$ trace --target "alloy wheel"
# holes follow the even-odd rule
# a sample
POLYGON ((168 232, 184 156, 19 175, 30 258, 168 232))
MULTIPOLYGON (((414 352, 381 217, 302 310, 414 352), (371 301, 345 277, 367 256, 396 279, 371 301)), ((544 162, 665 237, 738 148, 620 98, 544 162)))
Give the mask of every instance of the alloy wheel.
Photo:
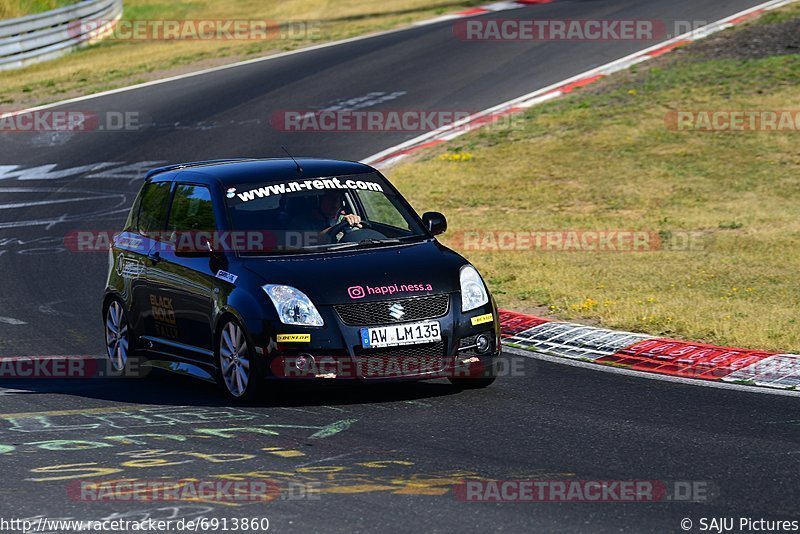
POLYGON ((222 330, 219 349, 220 371, 227 390, 235 397, 241 397, 245 394, 250 378, 250 364, 246 339, 242 330, 235 322, 228 322, 222 330))
POLYGON ((128 360, 129 344, 128 327, 124 309, 118 301, 112 301, 108 307, 106 315, 106 326, 105 324, 106 337, 107 355, 115 371, 123 371, 128 360))

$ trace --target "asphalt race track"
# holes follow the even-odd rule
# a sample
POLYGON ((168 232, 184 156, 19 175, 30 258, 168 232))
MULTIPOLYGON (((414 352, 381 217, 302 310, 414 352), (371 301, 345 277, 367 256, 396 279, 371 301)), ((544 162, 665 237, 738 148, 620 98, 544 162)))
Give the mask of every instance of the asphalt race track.
MULTIPOLYGON (((711 389, 618 376, 506 355, 506 362, 517 371, 486 390, 459 392, 444 382, 358 386, 279 386, 259 405, 230 407, 213 387, 178 377, 7 380, 0 382, 0 518, 205 518, 267 517, 276 532, 449 531, 577 531, 676 532, 687 517, 696 531, 701 517, 799 519, 800 416, 794 398, 711 389), (462 480, 628 480, 694 484, 707 490, 704 502, 608 503, 513 503, 463 502, 452 488, 462 480), (295 495, 264 504, 216 502, 91 502, 75 494, 76 482, 92 480, 186 480, 269 480, 284 488, 316 488, 314 495, 295 495)), ((241 156, 279 156, 282 143, 296 155, 360 159, 416 135, 411 133, 280 132, 269 121, 278 111, 357 106, 388 110, 481 110, 654 44, 638 42, 465 43, 453 37, 452 22, 444 22, 67 105, 63 108, 95 112, 135 112, 146 119, 138 132, 0 133, 0 357, 103 354, 100 299, 109 262, 105 253, 69 251, 63 240, 73 230, 119 230, 145 169, 159 163, 241 156)), ((497 18, 646 19, 714 21, 757 4, 757 0, 557 0, 553 3, 490 15, 497 18)))

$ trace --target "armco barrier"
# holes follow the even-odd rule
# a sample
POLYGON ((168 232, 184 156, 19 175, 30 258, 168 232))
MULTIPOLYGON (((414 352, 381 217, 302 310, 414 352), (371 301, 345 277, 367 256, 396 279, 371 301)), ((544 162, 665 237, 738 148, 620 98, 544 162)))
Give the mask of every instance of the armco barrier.
POLYGON ((122 14, 123 8, 123 0, 84 0, 73 5, 42 13, 14 19, 0 20, 0 71, 20 68, 60 56, 80 46, 92 43, 102 38, 109 33, 122 14))

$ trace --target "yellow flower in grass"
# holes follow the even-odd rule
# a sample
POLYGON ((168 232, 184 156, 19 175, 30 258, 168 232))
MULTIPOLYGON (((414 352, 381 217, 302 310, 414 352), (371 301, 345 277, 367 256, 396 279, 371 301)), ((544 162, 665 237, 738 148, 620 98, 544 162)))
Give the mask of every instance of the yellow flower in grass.
POLYGON ((473 159, 473 155, 470 153, 463 152, 465 153, 449 153, 441 154, 438 158, 439 160, 444 161, 458 162, 463 161, 468 161, 473 159))
POLYGON ((575 311, 580 311, 582 312, 594 310, 598 306, 598 301, 590 297, 586 297, 586 299, 580 303, 571 305, 570 308, 575 311))

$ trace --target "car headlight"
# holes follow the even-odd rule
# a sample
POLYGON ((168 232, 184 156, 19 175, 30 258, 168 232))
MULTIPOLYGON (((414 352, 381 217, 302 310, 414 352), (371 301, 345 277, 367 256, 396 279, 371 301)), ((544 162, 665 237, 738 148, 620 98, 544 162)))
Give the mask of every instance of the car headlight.
POLYGON ((324 321, 316 308, 309 298, 301 291, 291 286, 267 284, 262 287, 272 301, 278 313, 279 318, 282 323, 289 325, 316 326, 324 326, 324 321))
POLYGON ((461 268, 460 275, 461 298, 462 304, 462 312, 466 312, 475 309, 488 303, 489 299, 488 293, 484 284, 477 270, 471 265, 466 265, 461 268))

